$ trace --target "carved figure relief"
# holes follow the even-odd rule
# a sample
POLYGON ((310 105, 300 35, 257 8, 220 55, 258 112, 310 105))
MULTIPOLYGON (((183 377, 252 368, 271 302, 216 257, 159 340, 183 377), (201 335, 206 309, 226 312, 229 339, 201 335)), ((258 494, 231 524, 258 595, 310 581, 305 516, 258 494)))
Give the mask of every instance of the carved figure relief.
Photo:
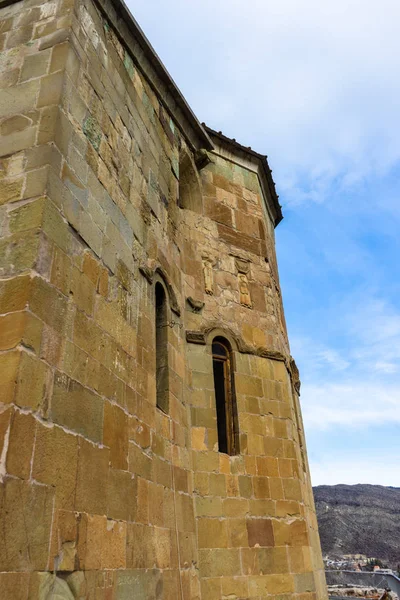
POLYGON ((213 295, 214 291, 214 287, 213 266, 211 260, 207 258, 203 259, 203 268, 205 287, 205 292, 209 295, 213 295))
POLYGON ((240 299, 240 303, 245 306, 249 308, 252 308, 252 303, 250 293, 248 286, 247 276, 243 273, 239 273, 238 276, 239 283, 240 299))
POLYGON ((238 272, 239 291, 240 297, 240 303, 244 306, 252 309, 252 302, 249 288, 248 283, 247 275, 250 269, 250 264, 249 262, 238 257, 235 257, 235 265, 238 272))

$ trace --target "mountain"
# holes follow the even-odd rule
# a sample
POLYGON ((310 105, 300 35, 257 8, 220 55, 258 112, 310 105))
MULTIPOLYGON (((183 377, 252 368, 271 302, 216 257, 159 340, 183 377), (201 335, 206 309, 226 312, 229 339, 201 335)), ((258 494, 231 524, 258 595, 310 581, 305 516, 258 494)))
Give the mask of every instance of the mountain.
POLYGON ((400 488, 358 484, 352 485, 317 486, 313 488, 323 555, 335 556, 358 553, 388 561, 393 566, 400 564, 400 488))

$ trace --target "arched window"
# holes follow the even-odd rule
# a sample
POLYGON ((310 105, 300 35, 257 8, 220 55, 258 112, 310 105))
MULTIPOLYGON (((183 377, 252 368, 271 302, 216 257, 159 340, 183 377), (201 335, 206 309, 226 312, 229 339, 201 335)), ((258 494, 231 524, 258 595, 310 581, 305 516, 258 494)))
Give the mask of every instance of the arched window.
POLYGON ((238 440, 237 410, 234 391, 234 385, 232 369, 232 357, 229 343, 223 337, 217 337, 213 340, 212 347, 214 384, 217 416, 218 442, 219 451, 231 455, 239 453, 238 440))
POLYGON ((155 288, 155 315, 156 337, 156 401, 157 407, 167 413, 169 406, 169 400, 168 396, 169 388, 168 359, 168 324, 167 301, 165 291, 163 285, 157 281, 155 288))
POLYGON ((202 214, 202 197, 200 180, 195 165, 187 152, 182 152, 180 157, 179 172, 179 207, 193 211, 202 214))

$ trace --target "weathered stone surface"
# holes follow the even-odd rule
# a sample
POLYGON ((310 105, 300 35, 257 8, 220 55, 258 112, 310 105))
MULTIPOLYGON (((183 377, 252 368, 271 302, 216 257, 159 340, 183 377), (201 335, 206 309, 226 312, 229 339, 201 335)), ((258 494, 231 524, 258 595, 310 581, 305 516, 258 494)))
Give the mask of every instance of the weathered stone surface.
POLYGON ((78 440, 76 436, 67 433, 59 427, 55 426, 49 428, 38 423, 36 437, 32 471, 34 479, 42 483, 52 486, 56 492, 55 498, 57 507, 66 510, 71 510, 74 506, 77 476, 78 446, 78 440))
POLYGON ((50 487, 14 479, 7 479, 1 487, 1 501, 0 522, 3 535, 3 540, 0 546, 0 567, 2 571, 18 570, 22 571, 45 570, 47 566, 53 505, 54 490, 50 487))

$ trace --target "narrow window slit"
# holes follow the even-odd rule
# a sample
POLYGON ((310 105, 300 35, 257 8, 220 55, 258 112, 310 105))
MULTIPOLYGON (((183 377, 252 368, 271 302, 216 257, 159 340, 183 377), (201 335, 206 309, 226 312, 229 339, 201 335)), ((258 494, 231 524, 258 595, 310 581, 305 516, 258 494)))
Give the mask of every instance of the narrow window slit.
POLYGON ((157 282, 155 288, 155 313, 156 335, 156 404, 163 412, 168 413, 169 405, 169 400, 168 396, 169 392, 168 357, 168 322, 167 301, 165 291, 162 285, 157 282))
POLYGON ((239 450, 238 445, 237 411, 236 406, 232 373, 232 364, 230 347, 227 341, 222 338, 215 338, 212 345, 214 384, 217 419, 218 443, 219 452, 231 455, 237 454, 239 450))

